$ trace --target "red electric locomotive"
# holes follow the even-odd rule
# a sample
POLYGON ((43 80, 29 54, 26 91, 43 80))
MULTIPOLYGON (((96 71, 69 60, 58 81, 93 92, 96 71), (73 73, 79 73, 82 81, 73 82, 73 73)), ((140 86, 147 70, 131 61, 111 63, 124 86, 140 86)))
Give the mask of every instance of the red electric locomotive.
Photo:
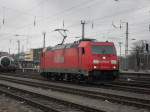
POLYGON ((80 80, 95 81, 101 81, 99 82, 108 81, 112 81, 117 78, 119 73, 118 74, 119 69, 118 60, 115 47, 113 43, 111 42, 98 42, 88 39, 84 39, 86 40, 81 40, 77 42, 75 42, 71 44, 62 45, 58 45, 50 49, 45 50, 41 55, 41 60, 40 67, 41 75, 42 75, 48 78, 52 78, 58 80, 75 80, 82 81, 80 80))

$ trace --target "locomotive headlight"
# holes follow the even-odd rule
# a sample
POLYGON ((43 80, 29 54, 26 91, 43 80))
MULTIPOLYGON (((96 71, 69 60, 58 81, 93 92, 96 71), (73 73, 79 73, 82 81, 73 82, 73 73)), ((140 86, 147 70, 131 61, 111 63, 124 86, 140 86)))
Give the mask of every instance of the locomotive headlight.
POLYGON ((111 60, 111 64, 117 64, 117 61, 115 60, 111 60))
POLYGON ((94 69, 98 68, 96 67, 98 66, 94 66, 94 69))
POLYGON ((103 55, 102 59, 106 59, 105 55, 104 57, 103 55))
POLYGON ((116 69, 116 66, 113 66, 113 69, 116 69))
POLYGON ((95 59, 93 60, 93 64, 99 64, 101 62, 99 60, 95 59))

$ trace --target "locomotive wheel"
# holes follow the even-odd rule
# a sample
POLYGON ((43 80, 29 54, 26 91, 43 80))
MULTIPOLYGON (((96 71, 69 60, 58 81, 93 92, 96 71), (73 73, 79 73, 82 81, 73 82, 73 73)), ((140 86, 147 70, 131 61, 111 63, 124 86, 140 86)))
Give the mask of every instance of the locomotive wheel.
POLYGON ((57 75, 54 76, 54 80, 59 81, 60 77, 58 73, 57 75))
POLYGON ((63 81, 65 74, 61 73, 60 76, 60 80, 63 81))
POLYGON ((77 74, 73 74, 72 77, 72 82, 76 83, 77 84, 81 83, 80 82, 80 78, 78 77, 81 77, 77 74))
POLYGON ((51 80, 51 73, 47 73, 46 78, 49 80, 51 80))
POLYGON ((72 79, 72 78, 71 74, 67 74, 67 80, 69 83, 72 79))
POLYGON ((93 79, 92 76, 87 76, 89 77, 85 77, 85 83, 87 84, 91 84, 93 79))

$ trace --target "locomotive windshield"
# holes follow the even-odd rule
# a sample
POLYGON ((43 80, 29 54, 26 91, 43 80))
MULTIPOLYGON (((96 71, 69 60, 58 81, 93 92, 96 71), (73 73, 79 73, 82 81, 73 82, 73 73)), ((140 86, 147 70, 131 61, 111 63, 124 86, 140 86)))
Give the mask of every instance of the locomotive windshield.
POLYGON ((95 54, 116 54, 116 51, 114 47, 112 46, 92 46, 92 53, 95 54))

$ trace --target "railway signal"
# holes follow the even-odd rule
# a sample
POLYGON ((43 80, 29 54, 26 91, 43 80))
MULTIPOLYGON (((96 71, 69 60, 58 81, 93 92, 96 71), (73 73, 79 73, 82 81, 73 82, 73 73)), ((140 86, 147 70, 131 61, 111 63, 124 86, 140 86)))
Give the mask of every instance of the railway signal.
POLYGON ((146 43, 146 51, 149 52, 149 45, 150 44, 146 43))

